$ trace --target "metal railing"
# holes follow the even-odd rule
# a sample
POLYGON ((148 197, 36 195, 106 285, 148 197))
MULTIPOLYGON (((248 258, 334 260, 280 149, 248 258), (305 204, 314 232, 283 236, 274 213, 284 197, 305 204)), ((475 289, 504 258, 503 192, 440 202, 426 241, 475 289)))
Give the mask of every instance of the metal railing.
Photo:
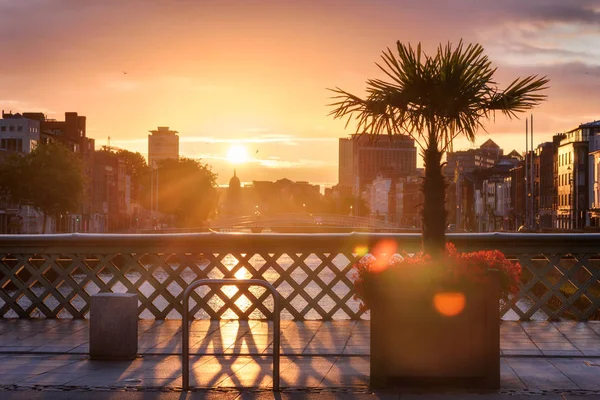
POLYGON ((279 391, 280 385, 280 338, 281 334, 280 325, 280 300, 278 292, 272 285, 265 281, 257 279, 240 280, 236 279, 203 279, 191 283, 185 290, 183 294, 183 310, 182 333, 182 386, 185 391, 189 390, 189 300, 191 292, 202 285, 248 287, 253 286, 261 286, 270 291, 274 299, 273 322, 273 348, 272 352, 273 358, 273 391, 279 391))
POLYGON ((332 227, 376 228, 385 229, 400 229, 399 225, 374 218, 367 217, 351 216, 336 214, 322 214, 305 212, 303 213, 290 213, 271 216, 263 215, 259 218, 255 215, 249 215, 237 217, 220 219, 211 223, 211 229, 238 228, 258 226, 271 227, 289 227, 297 225, 325 226, 332 227))
MULTIPOLYGON (((79 234, 47 235, 0 235, 0 318, 86 318, 89 312, 90 295, 99 292, 125 292, 138 294, 140 318, 183 318, 182 292, 191 282, 199 279, 244 278, 260 279, 269 282, 281 295, 282 319, 307 320, 355 319, 368 318, 369 314, 359 308, 359 302, 354 299, 353 266, 368 249, 372 249, 382 240, 396 241, 399 251, 416 252, 421 248, 421 237, 417 234, 385 234, 363 233, 339 234, 246 234, 200 233, 196 234, 101 235, 79 234)), ((461 251, 498 249, 523 266, 523 282, 520 292, 501 306, 503 318, 526 320, 571 318, 581 320, 597 318, 600 306, 600 234, 554 234, 492 233, 488 234, 450 234, 446 237, 461 251)), ((197 301, 190 312, 200 318, 236 318, 245 319, 264 318, 270 313, 262 301, 268 302, 263 293, 247 290, 242 294, 248 299, 246 306, 235 301, 235 307, 228 306, 231 295, 220 290, 211 290, 202 297, 198 294, 191 295, 197 301)))

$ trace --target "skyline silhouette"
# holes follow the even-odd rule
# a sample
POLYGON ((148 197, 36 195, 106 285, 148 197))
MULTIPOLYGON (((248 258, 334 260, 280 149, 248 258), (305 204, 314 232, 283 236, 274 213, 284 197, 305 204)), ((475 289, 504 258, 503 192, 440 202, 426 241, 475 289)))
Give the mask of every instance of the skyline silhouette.
MULTIPOLYGON (((127 3, 105 2, 94 4, 67 2, 30 4, 18 2, 0 2, 0 43, 8 55, 0 68, 3 91, 0 108, 11 112, 40 111, 56 119, 66 110, 76 111, 89 118, 88 136, 96 138, 98 148, 110 137, 112 145, 147 154, 146 133, 153 126, 172 126, 180 132, 183 156, 197 158, 213 166, 222 185, 230 178, 233 167, 226 156, 232 146, 245 146, 249 161, 236 166, 240 174, 263 180, 289 179, 337 183, 337 139, 352 132, 344 129, 344 122, 328 119, 326 106, 330 101, 326 87, 338 86, 361 92, 364 76, 377 76, 380 72, 375 64, 382 49, 393 46, 397 39, 414 43, 421 41, 429 54, 441 43, 463 41, 481 43, 498 69, 499 84, 506 85, 509 77, 533 74, 546 75, 552 80, 547 102, 535 110, 537 143, 550 140, 552 135, 598 119, 596 105, 600 103, 600 64, 597 23, 600 2, 519 1, 495 2, 427 2, 349 1, 279 3, 272 1, 226 2, 207 1, 176 4, 164 1, 148 2, 135 0, 127 3)), ((489 133, 478 135, 476 146, 491 138, 506 150, 524 151, 524 119, 511 121, 500 120, 486 127, 489 133)), ((466 141, 458 140, 455 149, 470 148, 466 141)))

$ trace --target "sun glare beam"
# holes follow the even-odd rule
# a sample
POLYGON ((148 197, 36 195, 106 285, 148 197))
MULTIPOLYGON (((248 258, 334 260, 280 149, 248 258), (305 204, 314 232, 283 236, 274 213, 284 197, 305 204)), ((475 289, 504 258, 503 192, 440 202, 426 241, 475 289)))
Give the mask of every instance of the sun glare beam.
POLYGON ((248 161, 248 154, 247 150, 244 146, 240 145, 234 145, 229 148, 227 155, 227 160, 234 164, 240 164, 248 161))

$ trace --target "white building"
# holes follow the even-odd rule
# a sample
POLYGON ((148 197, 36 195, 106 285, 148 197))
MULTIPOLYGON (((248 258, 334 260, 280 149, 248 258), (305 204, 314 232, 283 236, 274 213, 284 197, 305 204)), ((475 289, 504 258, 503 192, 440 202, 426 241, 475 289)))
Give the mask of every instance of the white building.
MULTIPOLYGON (((40 125, 39 121, 26 118, 18 113, 15 114, 2 112, 2 119, 0 119, 0 160, 13 153, 29 153, 38 145, 40 138, 40 125)), ((38 213, 33 207, 26 205, 3 204, 0 208, 0 232, 13 233, 37 233, 41 231, 41 213, 38 213)))
POLYGON ((372 217, 379 218, 386 222, 399 224, 399 226, 416 227, 420 226, 419 209, 421 203, 419 187, 421 178, 415 175, 407 177, 392 177, 383 173, 379 173, 369 186, 370 189, 368 201, 372 217))
POLYGON ((480 194, 481 198, 481 203, 476 207, 480 212, 482 230, 491 232, 495 231, 504 230, 509 213, 510 199, 510 184, 505 181, 511 178, 502 178, 502 180, 494 179, 488 180, 484 180, 482 186, 482 190, 480 194))
POLYGON ((388 220, 389 202, 389 194, 392 183, 392 178, 384 176, 383 174, 379 173, 370 186, 370 192, 369 205, 372 216, 384 216, 386 221, 388 220))
POLYGON ((7 151, 25 153, 30 153, 37 145, 40 139, 40 125, 39 121, 25 118, 20 114, 7 114, 3 112, 0 121, 0 150, 7 151))

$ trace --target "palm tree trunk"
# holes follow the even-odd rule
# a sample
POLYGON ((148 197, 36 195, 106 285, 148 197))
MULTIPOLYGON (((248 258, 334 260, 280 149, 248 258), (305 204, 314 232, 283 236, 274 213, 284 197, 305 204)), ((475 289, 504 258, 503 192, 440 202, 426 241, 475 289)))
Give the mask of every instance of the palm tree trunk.
POLYGON ((424 151, 424 159, 425 175, 422 187, 424 198, 423 213, 422 217, 423 227, 422 239, 423 249, 426 253, 434 256, 442 253, 445 247, 445 232, 446 220, 445 197, 445 186, 444 178, 442 174, 442 165, 441 161, 442 153, 439 149, 435 140, 430 140, 427 147, 424 151))

